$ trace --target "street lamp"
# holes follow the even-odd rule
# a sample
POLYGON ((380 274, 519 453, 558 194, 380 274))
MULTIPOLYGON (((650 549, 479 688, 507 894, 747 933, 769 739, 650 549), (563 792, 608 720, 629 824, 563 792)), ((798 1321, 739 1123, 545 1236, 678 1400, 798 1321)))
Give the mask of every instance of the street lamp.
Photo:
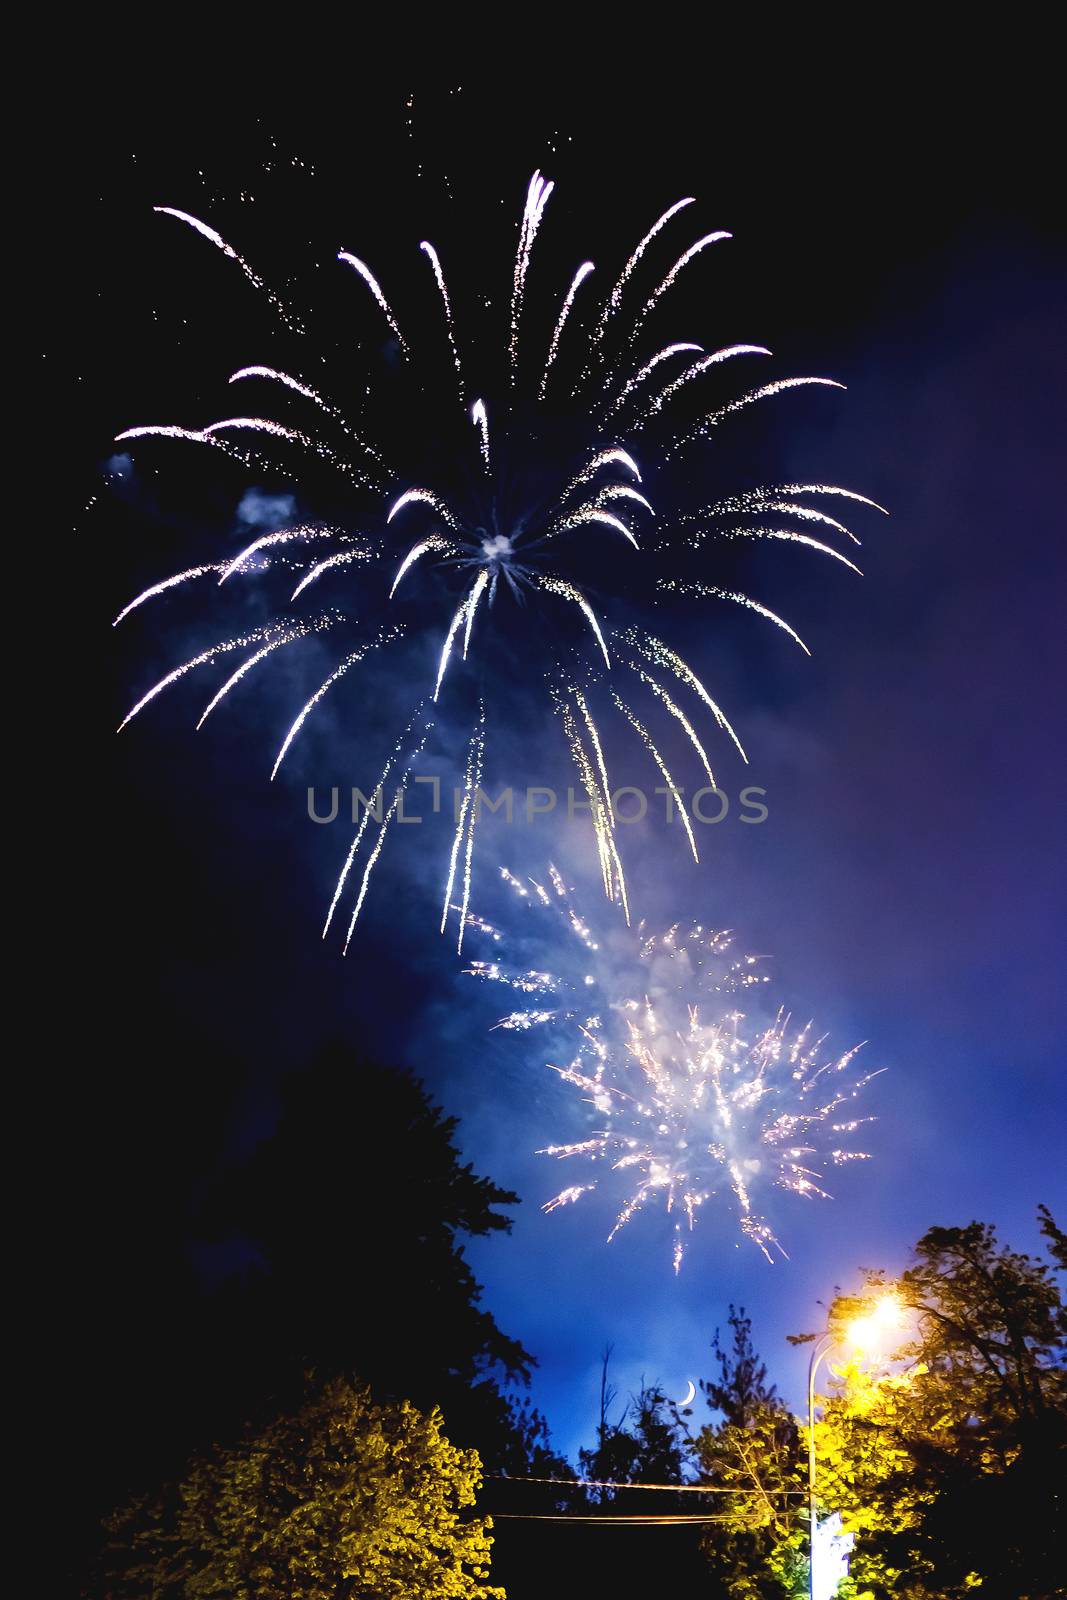
POLYGON ((809 1520, 809 1600, 825 1600, 816 1590, 816 1463, 814 1425, 815 1379, 817 1370, 824 1357, 836 1346, 846 1344, 859 1351, 875 1349, 888 1332, 902 1327, 903 1308, 899 1297, 890 1290, 873 1303, 870 1310, 848 1323, 843 1338, 838 1334, 829 1331, 819 1338, 813 1348, 809 1363, 808 1384, 808 1498, 809 1520))

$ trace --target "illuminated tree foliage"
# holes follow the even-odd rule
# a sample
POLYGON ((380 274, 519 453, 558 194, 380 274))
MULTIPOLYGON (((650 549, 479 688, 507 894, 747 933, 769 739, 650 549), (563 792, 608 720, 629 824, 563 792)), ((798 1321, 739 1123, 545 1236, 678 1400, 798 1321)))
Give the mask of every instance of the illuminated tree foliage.
POLYGON ((111 1519, 101 1594, 108 1600, 277 1600, 501 1600, 505 1591, 487 1586, 491 1522, 467 1516, 482 1479, 478 1454, 457 1449, 442 1434, 440 1412, 421 1413, 407 1402, 376 1407, 366 1389, 334 1379, 294 1414, 283 1416, 238 1444, 194 1461, 182 1480, 155 1497, 140 1499, 111 1519))
POLYGON ((735 1600, 779 1600, 783 1592, 791 1593, 802 1562, 807 1527, 800 1514, 804 1480, 799 1430, 754 1350, 750 1317, 731 1305, 728 1319, 732 1339, 725 1345, 718 1329, 712 1346, 719 1373, 699 1385, 716 1420, 704 1426, 694 1438, 693 1453, 701 1481, 739 1493, 715 1496, 715 1511, 723 1520, 710 1526, 702 1546, 721 1593, 735 1600))
MULTIPOLYGON (((1001 1245, 990 1225, 973 1223, 963 1228, 931 1228, 915 1247, 913 1264, 892 1284, 879 1272, 867 1272, 862 1296, 837 1296, 830 1311, 830 1329, 842 1333, 842 1362, 831 1364, 832 1382, 815 1426, 820 1516, 837 1511, 857 1540, 841 1600, 950 1600, 980 1594, 983 1600, 1048 1600, 1064 1596, 1064 1486, 1067 1482, 1067 1313, 1054 1266, 1001 1245), (845 1328, 878 1295, 892 1289, 904 1309, 905 1328, 892 1351, 845 1355, 845 1328)), ((734 1348, 719 1353, 720 1380, 702 1387, 723 1420, 699 1433, 694 1450, 705 1481, 758 1491, 723 1499, 724 1522, 707 1535, 705 1548, 723 1593, 735 1600, 766 1600, 806 1593, 807 1518, 804 1503, 806 1431, 786 1413, 753 1353, 748 1319, 731 1312, 734 1348)), ((1067 1240, 1044 1208, 1040 1222, 1058 1269, 1067 1266, 1067 1240)))
MULTIPOLYGON (((908 1332, 887 1365, 844 1368, 816 1431, 820 1481, 828 1509, 838 1509, 857 1536, 851 1580, 856 1595, 949 1599, 975 1591, 998 1600, 1043 1600, 1063 1594, 1064 1486, 1067 1481, 1067 1369, 1064 1362, 1067 1316, 1052 1266, 1000 1244, 992 1226, 974 1223, 960 1229, 931 1228, 916 1246, 914 1261, 895 1287, 907 1311, 908 1332)), ((1042 1213, 1042 1230, 1062 1262, 1063 1237, 1047 1212, 1042 1213)), ((834 1323, 854 1313, 855 1303, 840 1297, 831 1310, 834 1323)), ((869 1273, 868 1289, 882 1288, 882 1275, 869 1273)))

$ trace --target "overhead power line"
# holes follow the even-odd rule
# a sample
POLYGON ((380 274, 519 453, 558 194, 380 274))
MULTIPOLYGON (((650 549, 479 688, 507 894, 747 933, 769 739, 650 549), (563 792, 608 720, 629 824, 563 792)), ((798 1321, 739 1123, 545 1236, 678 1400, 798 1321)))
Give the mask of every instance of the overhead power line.
POLYGON ((584 1488, 681 1493, 712 1494, 757 1494, 765 1498, 797 1497, 805 1498, 805 1491, 800 1489, 792 1490, 781 1489, 771 1490, 758 1487, 732 1487, 715 1485, 623 1483, 608 1481, 551 1477, 539 1477, 505 1474, 485 1474, 486 1480, 531 1483, 573 1488, 584 1488))
POLYGON ((603 1525, 656 1526, 693 1525, 716 1523, 731 1520, 727 1515, 677 1515, 673 1516, 635 1515, 606 1515, 536 1514, 504 1513, 492 1512, 491 1517, 494 1522, 498 1520, 532 1520, 603 1525))

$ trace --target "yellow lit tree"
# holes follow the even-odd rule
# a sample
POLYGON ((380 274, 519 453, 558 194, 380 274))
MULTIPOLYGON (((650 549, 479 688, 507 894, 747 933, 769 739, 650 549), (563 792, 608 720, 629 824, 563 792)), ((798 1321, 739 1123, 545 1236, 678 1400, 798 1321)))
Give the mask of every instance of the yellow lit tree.
MULTIPOLYGON (((815 1431, 818 1514, 840 1513, 845 1530, 856 1535, 849 1576, 838 1592, 843 1600, 1067 1600, 1063 1552, 1067 1547, 1067 1312, 1056 1273, 1067 1269, 1067 1239, 1044 1208, 1039 1214, 1052 1262, 1021 1254, 1001 1244, 990 1225, 930 1229, 917 1244, 912 1264, 894 1284, 870 1271, 861 1296, 837 1296, 830 1310, 830 1332, 839 1336, 830 1394, 823 1398, 815 1431), (901 1323, 889 1348, 856 1351, 849 1329, 890 1293, 900 1305, 901 1323)), ((705 1550, 720 1592, 734 1600, 774 1600, 807 1594, 806 1427, 785 1411, 753 1353, 747 1319, 737 1319, 734 1351, 720 1356, 722 1380, 701 1386, 722 1420, 701 1430, 693 1445, 702 1480, 738 1493, 722 1496, 721 1521, 706 1534, 705 1550)))
POLYGON ((296 1413, 281 1417, 237 1445, 195 1461, 182 1480, 156 1497, 142 1498, 111 1519, 101 1594, 108 1600, 330 1600, 503 1600, 504 1589, 487 1587, 491 1541, 489 1519, 469 1516, 482 1478, 478 1454, 456 1448, 442 1435, 440 1412, 421 1413, 408 1403, 374 1406, 367 1390, 340 1379, 331 1381, 296 1413))
MULTIPOLYGON (((840 1595, 871 1600, 956 1600, 979 1592, 983 1600, 1043 1600, 1066 1595, 1063 1560, 1067 1471, 1067 1369, 1063 1360, 1067 1317, 1051 1265, 1002 1246, 989 1225, 974 1223, 962 1228, 931 1228, 915 1247, 913 1265, 891 1286, 878 1273, 867 1273, 866 1302, 891 1288, 901 1305, 904 1326, 892 1348, 866 1361, 861 1350, 837 1371, 835 1387, 816 1426, 819 1497, 824 1509, 840 1511, 845 1527, 856 1534, 850 1578, 840 1595)), ((831 1308, 831 1330, 847 1325, 864 1302, 840 1296, 831 1308)), ((1064 1238, 1046 1211, 1041 1224, 1058 1261, 1064 1238)))

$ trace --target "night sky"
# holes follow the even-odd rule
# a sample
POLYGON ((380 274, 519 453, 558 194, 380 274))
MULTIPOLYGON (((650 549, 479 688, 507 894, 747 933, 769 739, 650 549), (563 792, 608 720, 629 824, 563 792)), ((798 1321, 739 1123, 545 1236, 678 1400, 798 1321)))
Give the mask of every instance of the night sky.
MULTIPOLYGON (((771 1373, 799 1404, 802 1360, 784 1336, 820 1326, 820 1303, 867 1265, 896 1269, 927 1226, 989 1219, 1018 1248, 1035 1248, 1037 1202, 1064 1211, 1063 940, 1063 233, 1041 158, 1041 127, 976 94, 934 97, 918 79, 906 101, 882 85, 784 101, 776 86, 621 104, 571 84, 490 88, 461 74, 453 91, 380 81, 344 102, 301 92, 176 121, 181 96, 117 98, 75 158, 79 263, 68 463, 77 510, 72 547, 80 657, 63 716, 76 715, 83 805, 66 823, 74 876, 57 914, 87 1055, 69 1082, 69 1161, 80 1216, 71 1248, 95 1284, 136 1283, 177 1240, 202 1274, 225 1273, 231 1259, 196 1245, 189 1220, 203 1192, 272 1128, 280 1083, 335 1038, 416 1072, 459 1123, 464 1158, 522 1196, 513 1235, 469 1250, 496 1319, 539 1357, 533 1392, 565 1454, 592 1436, 601 1350, 610 1341, 623 1390, 648 1377, 676 1395, 709 1368, 708 1341, 731 1301, 746 1304, 771 1373), (390 287, 419 276, 418 240, 440 248, 458 310, 500 345, 516 220, 534 167, 557 180, 530 278, 549 305, 586 255, 610 269, 673 198, 697 195, 700 229, 727 227, 736 237, 695 273, 660 327, 666 337, 770 345, 774 376, 811 371, 840 378, 848 392, 799 392, 739 421, 685 467, 706 499, 752 481, 827 481, 855 487, 892 511, 856 515, 864 578, 792 547, 730 549, 718 571, 786 615, 815 652, 811 660, 750 615, 678 611, 671 636, 704 670, 751 752, 749 773, 719 748, 724 788, 765 787, 768 822, 703 829, 697 869, 677 828, 634 826, 625 841, 633 900, 653 924, 689 918, 737 929, 740 946, 771 956, 772 997, 888 1069, 868 1090, 870 1162, 832 1173, 832 1203, 760 1195, 790 1257, 772 1267, 736 1231, 729 1205, 708 1206, 677 1279, 665 1219, 650 1208, 607 1247, 611 1210, 596 1197, 547 1218, 538 1208, 565 1180, 534 1149, 579 1126, 535 1039, 490 1032, 507 998, 472 982, 436 930, 446 833, 423 826, 388 851, 350 954, 318 936, 348 832, 307 821, 305 786, 374 782, 395 718, 440 648, 440 624, 405 661, 403 683, 382 668, 343 684, 277 784, 266 782, 281 733, 334 658, 323 644, 248 690, 194 736, 204 690, 182 684, 117 740, 111 731, 140 691, 210 637, 214 616, 173 597, 110 631, 117 609, 155 577, 242 547, 248 491, 293 496, 298 515, 345 515, 336 485, 261 474, 160 443, 115 460, 114 434, 139 421, 203 421, 235 410, 224 380, 236 366, 260 360, 358 384, 382 333, 334 257, 339 247, 365 254, 390 287), (299 357, 236 267, 151 205, 202 215, 309 316, 299 357)), ((536 633, 519 617, 490 665, 495 718, 486 783, 570 783, 565 748, 536 686, 536 633)), ((553 859, 602 917, 588 830, 547 820, 532 829, 487 827, 475 880, 476 909, 498 864, 533 871, 553 859)), ((621 782, 653 782, 636 745, 618 742, 621 782)), ((667 516, 676 489, 663 472, 648 492, 667 516)))

